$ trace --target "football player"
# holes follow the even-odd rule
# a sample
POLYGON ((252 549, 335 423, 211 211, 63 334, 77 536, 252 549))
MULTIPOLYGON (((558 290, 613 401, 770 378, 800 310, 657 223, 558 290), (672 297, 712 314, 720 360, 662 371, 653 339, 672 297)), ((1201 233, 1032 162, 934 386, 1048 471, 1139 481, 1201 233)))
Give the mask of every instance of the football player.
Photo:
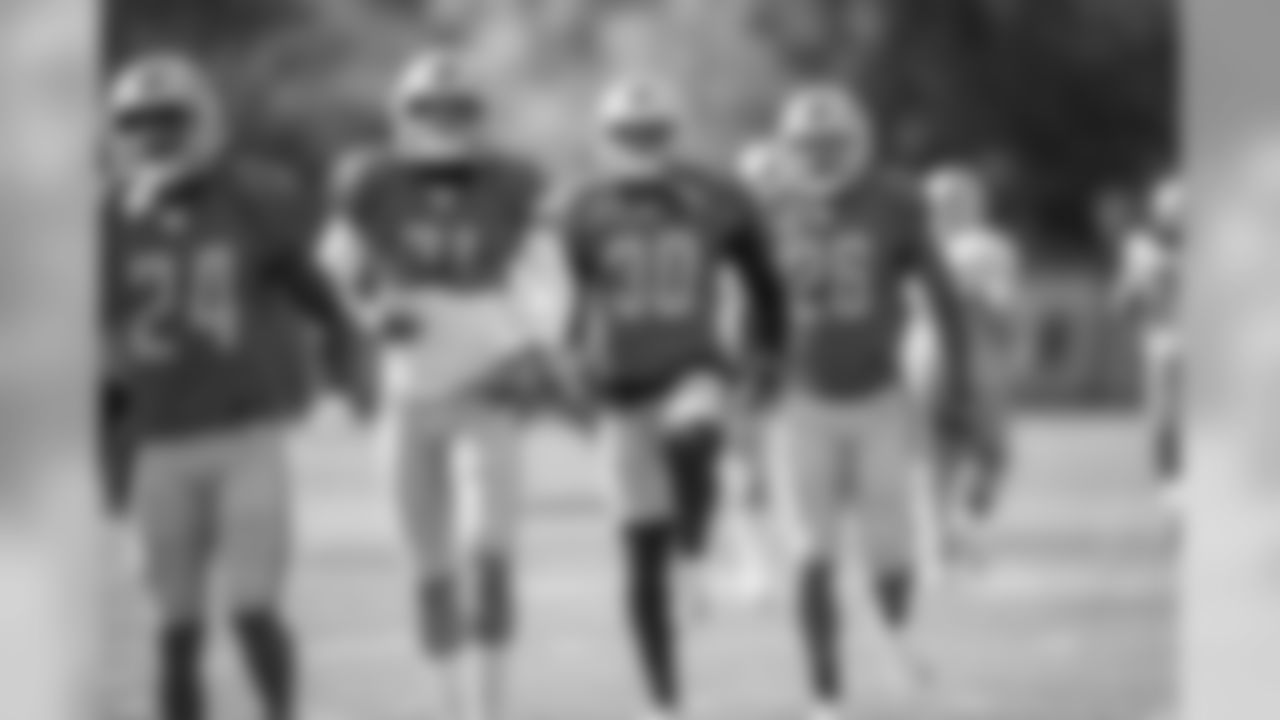
POLYGON ((874 165, 871 123, 844 87, 819 83, 798 89, 785 101, 779 123, 779 139, 791 159, 790 179, 776 188, 769 206, 788 295, 790 341, 780 416, 783 449, 788 453, 788 479, 805 542, 797 579, 798 618, 809 667, 815 719, 837 717, 842 696, 841 619, 836 571, 846 521, 859 531, 875 608, 888 629, 894 669, 920 670, 905 641, 917 599, 917 513, 912 468, 915 428, 901 371, 900 351, 906 318, 906 289, 921 282, 939 320, 947 354, 944 407, 949 430, 965 431, 969 382, 967 336, 951 281, 928 235, 914 193, 874 165))
POLYGON ((626 608, 645 678, 650 715, 663 718, 679 715, 682 701, 672 602, 686 568, 702 559, 709 537, 717 490, 715 444, 721 441, 716 425, 725 413, 729 376, 752 377, 760 389, 783 336, 777 279, 769 263, 763 228, 745 192, 732 180, 688 158, 684 146, 684 122, 671 89, 648 78, 625 78, 606 89, 599 105, 600 173, 570 199, 563 231, 579 300, 575 335, 583 370, 608 408, 619 478, 627 579, 626 608), (742 291, 741 353, 725 351, 731 345, 721 332, 726 300, 722 273, 732 273, 742 291))
POLYGON ((1147 225, 1126 237, 1121 260, 1118 293, 1121 304, 1136 315, 1141 340, 1145 399, 1151 425, 1153 454, 1157 476, 1168 490, 1171 505, 1176 502, 1177 476, 1181 470, 1180 405, 1182 362, 1178 310, 1180 287, 1181 241, 1184 219, 1182 191, 1176 180, 1168 178, 1157 187, 1150 200, 1147 225))
POLYGON ((389 141, 379 150, 359 156, 342 168, 336 215, 325 244, 326 263, 355 296, 367 317, 387 341, 387 392, 395 438, 395 468, 410 549, 415 563, 422 642, 440 673, 442 697, 449 713, 488 719, 502 716, 503 659, 516 629, 512 548, 523 463, 518 409, 527 390, 539 381, 542 327, 527 311, 524 290, 539 282, 529 268, 546 266, 547 249, 556 246, 536 239, 543 182, 532 164, 498 147, 493 138, 491 103, 458 58, 446 52, 428 52, 411 59, 394 83, 388 113, 389 141))
POLYGON ((286 720, 295 716, 296 661, 292 634, 282 614, 281 596, 291 555, 286 434, 307 403, 306 371, 312 364, 302 334, 311 328, 322 341, 325 373, 362 413, 375 402, 358 331, 309 255, 314 219, 299 211, 306 194, 287 175, 230 150, 226 119, 211 83, 194 63, 178 55, 148 55, 125 67, 109 89, 105 131, 110 173, 105 195, 105 275, 108 365, 126 398, 136 454, 132 476, 137 517, 144 535, 146 568, 159 615, 157 692, 160 716, 166 720, 199 720, 207 715, 200 679, 206 635, 203 619, 215 575, 222 582, 243 656, 268 718, 286 720))
POLYGON ((943 511, 944 537, 949 550, 962 559, 974 559, 977 523, 990 515, 1000 495, 1008 462, 1008 416, 1018 371, 1021 261, 1012 240, 999 231, 990 217, 986 193, 978 178, 963 169, 940 169, 927 180, 925 191, 933 238, 956 283, 958 294, 970 331, 971 368, 977 381, 973 396, 976 433, 959 446, 942 436, 932 449, 937 453, 935 471, 943 511))

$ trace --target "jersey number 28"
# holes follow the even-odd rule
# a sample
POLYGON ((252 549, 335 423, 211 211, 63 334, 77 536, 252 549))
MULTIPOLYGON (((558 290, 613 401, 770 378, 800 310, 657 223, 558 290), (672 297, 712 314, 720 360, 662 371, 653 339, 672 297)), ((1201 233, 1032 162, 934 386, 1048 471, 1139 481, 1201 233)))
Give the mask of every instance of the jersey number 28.
POLYGON ((146 364, 160 363, 172 359, 177 351, 177 334, 197 338, 222 352, 230 352, 239 345, 241 332, 241 313, 236 292, 238 271, 236 255, 227 242, 203 246, 191 253, 159 252, 138 256, 129 268, 129 282, 139 293, 140 300, 127 337, 129 353, 135 361, 146 364))

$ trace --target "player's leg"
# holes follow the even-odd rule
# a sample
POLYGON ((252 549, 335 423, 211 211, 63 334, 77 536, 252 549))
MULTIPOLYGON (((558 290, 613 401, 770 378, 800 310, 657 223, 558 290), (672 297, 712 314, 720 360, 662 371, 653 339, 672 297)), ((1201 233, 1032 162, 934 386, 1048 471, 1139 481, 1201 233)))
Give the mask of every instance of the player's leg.
POLYGON ((283 599, 292 552, 292 513, 286 428, 277 422, 238 431, 221 446, 222 468, 217 478, 218 550, 223 569, 233 630, 252 687, 256 691, 266 720, 293 720, 297 707, 298 661, 294 634, 284 614, 283 599))
POLYGON ((1180 415, 1181 367, 1174 341, 1169 337, 1155 351, 1150 370, 1151 377, 1150 402, 1153 430, 1154 460, 1157 479, 1167 488, 1176 488, 1182 464, 1182 445, 1180 415))
POLYGON ((711 547, 721 499, 722 489, 719 476, 723 434, 720 423, 707 419, 664 433, 662 440, 662 451, 672 484, 673 502, 672 528, 675 535, 677 589, 691 614, 697 615, 704 611, 708 593, 711 547))
POLYGON ((672 521, 672 485, 662 457, 660 428, 651 413, 636 411, 617 418, 611 428, 610 435, 620 487, 622 537, 626 567, 625 608, 644 680, 648 713, 655 718, 670 718, 679 715, 682 698, 680 659, 674 609, 674 569, 676 542, 672 521))
POLYGON ((457 506, 452 475, 454 459, 453 442, 457 408, 448 405, 420 403, 397 408, 395 463, 406 536, 416 575, 416 603, 421 641, 427 658, 439 673, 441 700, 446 713, 454 713, 462 701, 460 655, 464 619, 456 549, 457 506))
POLYGON ((843 437, 828 408, 807 399, 795 399, 787 404, 783 412, 782 446, 787 454, 787 468, 792 496, 789 500, 801 541, 796 564, 796 608, 815 719, 835 717, 844 695, 842 646, 843 628, 838 577, 838 565, 842 515, 840 492, 846 468, 843 437))
POLYGON ((214 535, 202 449, 195 443, 140 448, 135 474, 136 510, 143 540, 143 558, 148 586, 157 611, 155 701, 160 720, 201 720, 206 717, 206 704, 202 682, 202 665, 205 641, 204 615, 207 585, 214 535))
POLYGON ((907 403, 900 394, 891 392, 865 402, 850 419, 858 438, 858 450, 856 467, 858 520, 874 600, 881 619, 888 631, 889 650, 895 653, 892 669, 906 673, 901 682, 915 686, 923 669, 910 646, 909 636, 920 600, 922 578, 917 565, 920 515, 911 471, 912 431, 907 403))
POLYGON ((738 605, 755 606, 768 599, 773 588, 773 568, 783 556, 781 538, 769 521, 774 486, 779 481, 771 476, 774 462, 771 453, 771 416, 762 408, 750 408, 734 413, 726 424, 724 449, 721 453, 720 473, 723 492, 721 524, 727 534, 728 564, 723 578, 726 597, 738 605))
POLYGON ((469 623, 466 635, 471 645, 470 706, 476 710, 472 717, 494 720, 505 716, 505 661, 517 629, 517 608, 514 546, 518 524, 523 475, 522 430, 517 419, 498 408, 479 411, 457 448, 463 452, 455 466, 455 482, 471 484, 475 499, 475 532, 466 541, 466 572, 472 605, 467 608, 469 623))

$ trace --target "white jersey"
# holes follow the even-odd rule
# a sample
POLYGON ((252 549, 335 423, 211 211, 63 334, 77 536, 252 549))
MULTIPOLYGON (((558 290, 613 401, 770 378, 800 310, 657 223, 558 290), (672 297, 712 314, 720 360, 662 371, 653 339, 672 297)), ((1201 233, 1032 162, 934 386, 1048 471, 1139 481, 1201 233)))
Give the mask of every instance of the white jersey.
MULTIPOLYGON (((385 357, 387 389, 392 396, 407 399, 437 399, 449 397, 474 384, 503 361, 536 344, 552 344, 563 333, 568 313, 567 282, 550 238, 533 238, 516 264, 510 281, 481 292, 460 293, 428 287, 388 289, 362 307, 372 325, 390 314, 410 320, 422 331, 413 340, 396 344, 385 357)), ((334 225, 321 247, 322 262, 334 276, 349 276, 356 250, 354 235, 339 225, 334 225)))
POLYGON ((965 231, 941 240, 941 247, 970 331, 970 346, 977 376, 991 382, 1007 382, 1015 371, 1019 329, 1017 325, 1022 270, 1019 256, 1011 240, 994 228, 982 227, 965 231))

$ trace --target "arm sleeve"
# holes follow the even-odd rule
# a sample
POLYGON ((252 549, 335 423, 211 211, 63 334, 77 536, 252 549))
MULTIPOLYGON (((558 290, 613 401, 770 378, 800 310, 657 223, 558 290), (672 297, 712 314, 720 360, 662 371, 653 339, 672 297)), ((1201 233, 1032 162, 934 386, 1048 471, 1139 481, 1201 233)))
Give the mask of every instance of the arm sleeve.
POLYGON ((783 283, 771 250, 771 239, 767 224, 752 200, 743 193, 736 199, 737 211, 729 245, 730 259, 740 280, 746 307, 745 312, 747 339, 753 352, 769 357, 775 357, 783 350, 787 333, 783 283))
POLYGON ((266 233, 271 250, 266 262, 266 271, 271 281, 320 332, 328 363, 344 363, 349 354, 355 352, 358 339, 358 327, 338 287, 319 262, 318 239, 324 203, 322 193, 311 193, 300 183, 289 182, 292 178, 277 176, 259 189, 266 233))

